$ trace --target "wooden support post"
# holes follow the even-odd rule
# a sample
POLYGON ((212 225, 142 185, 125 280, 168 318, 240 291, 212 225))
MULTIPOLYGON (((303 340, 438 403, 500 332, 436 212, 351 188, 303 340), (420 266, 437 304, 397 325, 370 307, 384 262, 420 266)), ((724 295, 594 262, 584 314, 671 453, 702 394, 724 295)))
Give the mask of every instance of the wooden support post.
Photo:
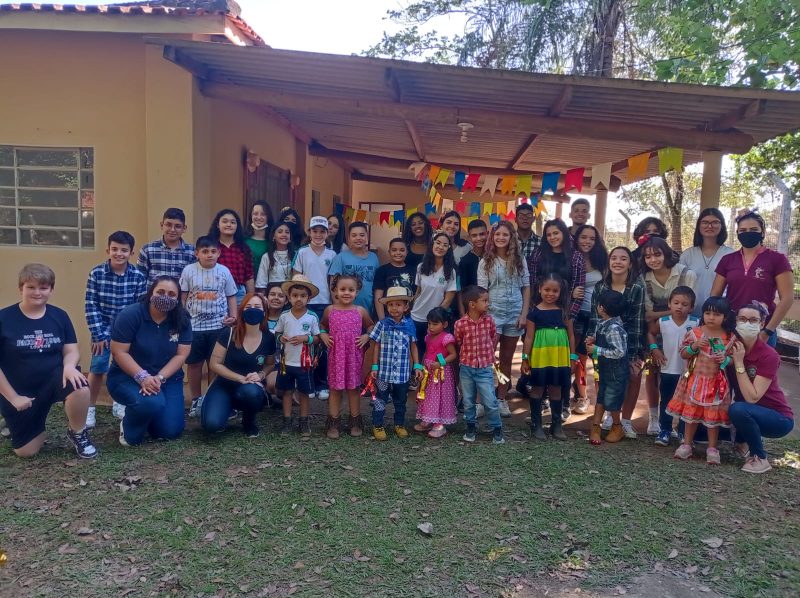
POLYGON ((555 217, 559 219, 563 219, 563 203, 561 202, 557 202, 556 204, 555 217))
POLYGON ((601 236, 605 236, 606 226, 607 200, 608 191, 603 188, 597 188, 595 194, 594 221, 595 225, 601 236))
POLYGON ((718 151, 705 151, 703 155, 704 166, 702 180, 700 208, 702 210, 709 207, 718 207, 719 203, 721 183, 721 175, 722 153, 718 151))

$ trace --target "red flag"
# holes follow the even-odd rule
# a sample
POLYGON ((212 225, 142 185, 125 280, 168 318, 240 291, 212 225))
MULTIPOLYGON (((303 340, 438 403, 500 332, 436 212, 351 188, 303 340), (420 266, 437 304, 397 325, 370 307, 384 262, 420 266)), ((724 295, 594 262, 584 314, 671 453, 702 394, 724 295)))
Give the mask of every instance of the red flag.
POLYGON ((464 185, 462 189, 464 191, 473 191, 477 190, 478 181, 481 175, 478 173, 471 173, 467 175, 464 185))
POLYGON ((574 188, 579 192, 581 192, 583 187, 584 168, 575 168, 567 171, 565 177, 564 192, 569 191, 574 188))
POLYGON ((468 215, 466 214, 467 206, 468 202, 462 201, 458 201, 460 202, 455 202, 455 211, 464 216, 468 215))
POLYGON ((515 221, 515 211, 509 211, 505 218, 505 220, 511 221, 515 221))
POLYGON ((381 225, 384 223, 389 223, 389 212, 387 211, 382 211, 381 213, 380 211, 379 224, 381 225))
POLYGON ((433 230, 437 230, 439 227, 439 219, 437 218, 430 218, 430 223, 433 229, 433 230))

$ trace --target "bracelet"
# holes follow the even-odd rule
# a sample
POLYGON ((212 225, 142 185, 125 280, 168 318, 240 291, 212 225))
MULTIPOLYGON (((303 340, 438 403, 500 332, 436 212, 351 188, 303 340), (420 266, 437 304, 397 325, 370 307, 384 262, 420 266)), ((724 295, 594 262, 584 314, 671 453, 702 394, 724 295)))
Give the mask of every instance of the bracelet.
POLYGON ((776 331, 765 327, 761 330, 764 332, 771 338, 772 337, 776 334, 776 331))
POLYGON ((143 369, 133 376, 134 381, 138 384, 141 384, 146 378, 150 376, 149 372, 143 369))
POLYGON ((442 367, 446 366, 446 361, 444 357, 440 352, 436 357, 438 361, 442 367))
POLYGON ((424 366, 423 365, 419 363, 415 363, 413 367, 413 369, 418 370, 425 370, 424 366))
POLYGON ((328 334, 328 331, 324 329, 320 329, 319 333, 321 334, 325 333, 323 334, 328 334))
POLYGON ((527 361, 529 359, 529 355, 527 353, 523 353, 522 352, 521 357, 523 361, 527 361))
POLYGON ((698 351, 693 349, 692 345, 688 345, 687 347, 686 345, 686 352, 690 355, 697 355, 698 353, 698 351))
POLYGON ((313 345, 313 337, 312 335, 308 335, 308 339, 307 344, 311 345, 312 343, 313 345))
POLYGON ((660 349, 659 345, 656 343, 652 343, 649 345, 649 349, 652 350, 656 350, 660 349))
POLYGON ((577 361, 578 359, 578 355, 574 353, 570 353, 570 360, 577 361))
POLYGON ((371 367, 371 371, 378 371, 379 369, 379 365, 377 364, 373 364, 371 367))

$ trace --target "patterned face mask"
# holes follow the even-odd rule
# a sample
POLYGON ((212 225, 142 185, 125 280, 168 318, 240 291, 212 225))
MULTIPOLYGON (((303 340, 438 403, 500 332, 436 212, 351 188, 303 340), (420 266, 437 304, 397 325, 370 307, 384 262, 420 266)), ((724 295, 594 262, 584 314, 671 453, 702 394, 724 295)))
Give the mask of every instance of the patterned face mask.
POLYGON ((178 305, 178 300, 176 297, 172 297, 165 295, 152 295, 150 301, 151 304, 154 308, 163 313, 167 313, 173 310, 178 305))

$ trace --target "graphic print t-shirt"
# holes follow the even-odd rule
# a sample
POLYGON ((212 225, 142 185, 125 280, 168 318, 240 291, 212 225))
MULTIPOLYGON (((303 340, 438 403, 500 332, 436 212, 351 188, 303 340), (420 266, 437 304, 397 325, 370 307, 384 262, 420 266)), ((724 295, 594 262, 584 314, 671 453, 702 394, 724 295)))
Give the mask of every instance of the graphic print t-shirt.
POLYGON ((208 331, 222 328, 222 323, 228 312, 227 298, 236 295, 237 287, 228 268, 220 264, 216 264, 213 268, 204 268, 197 262, 185 267, 180 278, 180 287, 182 292, 187 293, 186 308, 191 317, 193 331, 208 331))
POLYGON ((367 256, 358 256, 350 252, 344 252, 337 255, 330 266, 329 275, 344 274, 358 275, 362 282, 362 287, 353 303, 365 308, 370 313, 372 312, 373 290, 373 284, 376 270, 379 268, 379 261, 376 254, 372 252, 368 252, 367 256))
POLYGON ((63 345, 77 343, 75 331, 67 313, 61 309, 47 304, 44 316, 38 319, 28 318, 19 307, 19 303, 0 310, 0 367, 14 390, 19 394, 32 396, 33 392, 56 371, 63 365, 63 345))
POLYGON ((373 286, 373 290, 382 290, 385 295, 388 288, 399 286, 409 289, 413 296, 415 289, 416 268, 407 264, 401 267, 396 266, 390 263, 388 263, 379 267, 376 272, 373 286))

